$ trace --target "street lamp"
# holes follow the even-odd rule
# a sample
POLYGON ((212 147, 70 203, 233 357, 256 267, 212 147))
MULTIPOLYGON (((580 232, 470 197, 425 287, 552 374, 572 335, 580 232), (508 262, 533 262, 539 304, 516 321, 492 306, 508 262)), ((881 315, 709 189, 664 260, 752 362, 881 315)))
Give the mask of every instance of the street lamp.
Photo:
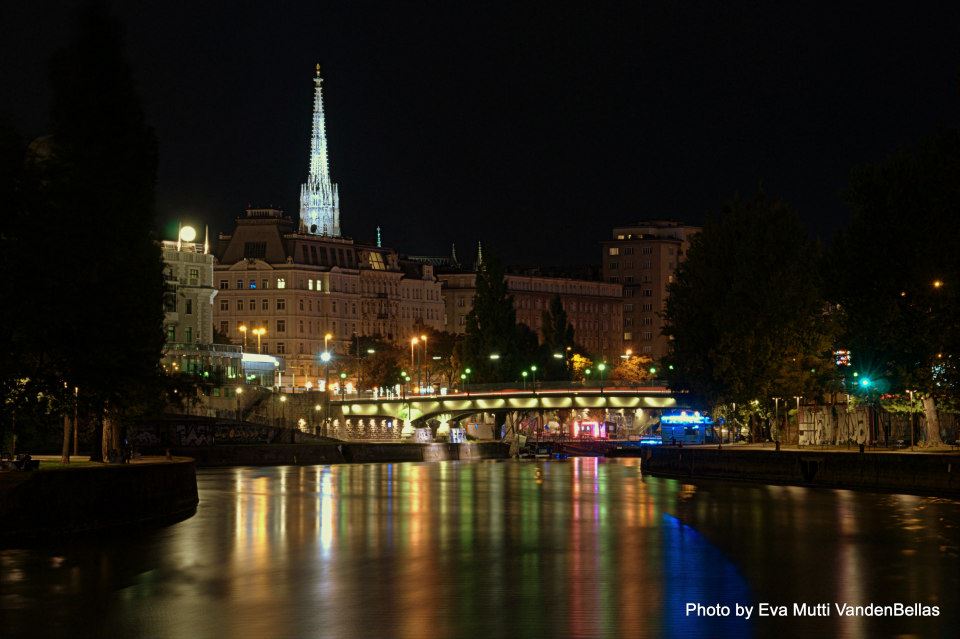
POLYGON ((281 423, 281 427, 285 427, 285 404, 287 400, 287 396, 280 394, 279 400, 281 404, 282 416, 281 423))
POLYGON ((600 391, 602 394, 603 390, 604 378, 604 373, 606 369, 606 364, 602 362, 597 366, 600 373, 600 391))
POLYGON ((333 338, 332 334, 328 332, 324 336, 324 350, 327 351, 329 350, 328 345, 329 341, 333 338))
POLYGON ((258 354, 261 353, 261 341, 262 337, 266 332, 266 328, 259 327, 252 330, 253 333, 257 336, 257 342, 258 354))
POLYGON ((340 376, 340 387, 341 401, 343 401, 345 395, 346 383, 346 379, 347 375, 345 372, 341 372, 339 378, 340 376))
POLYGON ((248 328, 245 324, 241 324, 238 329, 242 334, 243 338, 242 345, 242 350, 246 351, 246 341, 248 328))
POLYGON ((318 434, 319 425, 320 423, 320 417, 319 415, 322 408, 320 404, 316 404, 314 408, 315 412, 314 425, 314 435, 318 434))
POLYGON ((794 400, 795 398, 797 403, 796 416, 798 436, 798 446, 799 448, 800 414, 800 401, 802 398, 802 396, 794 396, 794 400))
POLYGON ((521 374, 522 375, 523 389, 524 391, 526 387, 526 379, 528 375, 528 371, 524 370, 521 374))
POLYGON ((320 354, 320 360, 324 363, 325 367, 324 380, 324 391, 327 392, 329 388, 329 363, 331 360, 331 355, 329 351, 325 351, 320 354))
POLYGON ((429 368, 425 366, 428 356, 428 335, 422 334, 420 337, 423 343, 423 356, 421 362, 421 368, 424 372, 424 386, 429 387, 429 377, 430 373, 429 368))
POLYGON ((489 355, 489 359, 492 360, 498 360, 500 359, 500 355, 496 353, 494 353, 489 355))
POLYGON ((781 398, 779 397, 774 397, 772 398, 775 403, 775 422, 777 430, 776 440, 775 441, 776 449, 779 453, 780 447, 780 427, 778 415, 778 405, 781 398))
POLYGON ((912 390, 905 391, 909 394, 910 400, 910 416, 911 446, 911 452, 914 448, 915 426, 914 399, 913 395, 914 391, 912 390))
POLYGON ((531 366, 532 378, 533 388, 534 394, 536 391, 536 376, 537 368, 536 364, 531 366))
POLYGON ((237 408, 237 419, 238 425, 241 421, 240 397, 243 392, 243 387, 237 387, 235 394, 236 398, 237 408))

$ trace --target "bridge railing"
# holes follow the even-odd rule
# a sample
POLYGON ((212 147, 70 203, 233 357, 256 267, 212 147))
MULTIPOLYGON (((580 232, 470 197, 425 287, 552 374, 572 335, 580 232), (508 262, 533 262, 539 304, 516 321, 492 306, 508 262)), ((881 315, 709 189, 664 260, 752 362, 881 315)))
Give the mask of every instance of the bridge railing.
POLYGON ((372 391, 357 393, 331 394, 331 401, 369 401, 373 400, 392 401, 402 401, 433 398, 500 393, 533 393, 557 391, 618 392, 643 391, 668 393, 669 389, 665 380, 649 380, 639 383, 622 380, 589 380, 585 381, 537 381, 535 387, 532 381, 525 384, 517 383, 467 384, 459 388, 448 389, 444 395, 438 391, 420 393, 407 391, 403 393, 374 396, 372 391))

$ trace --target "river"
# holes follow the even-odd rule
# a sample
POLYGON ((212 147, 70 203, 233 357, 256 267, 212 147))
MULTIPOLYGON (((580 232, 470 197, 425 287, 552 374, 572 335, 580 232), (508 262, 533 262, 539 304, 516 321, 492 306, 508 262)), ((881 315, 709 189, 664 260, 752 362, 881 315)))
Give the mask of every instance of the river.
POLYGON ((577 458, 556 462, 488 461, 214 469, 198 471, 200 506, 194 517, 166 527, 109 534, 0 551, 0 637, 169 637, 259 639, 274 637, 399 637, 543 637, 956 636, 960 623, 960 502, 943 499, 729 482, 687 482, 641 475, 639 460, 577 458), (838 616, 834 602, 858 605, 903 603, 939 606, 939 617, 838 616), (830 617, 757 617, 759 602, 777 605, 830 603, 830 617), (686 615, 687 603, 730 606, 728 617, 686 615), (750 620, 735 615, 736 604, 754 606, 750 620))

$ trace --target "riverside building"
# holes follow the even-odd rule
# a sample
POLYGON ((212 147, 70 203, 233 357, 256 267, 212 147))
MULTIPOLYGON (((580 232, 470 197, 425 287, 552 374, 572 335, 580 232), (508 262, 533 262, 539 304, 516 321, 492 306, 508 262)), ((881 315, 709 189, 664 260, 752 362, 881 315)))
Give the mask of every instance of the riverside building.
POLYGON ((636 354, 658 359, 667 354, 669 340, 662 334, 663 320, 669 285, 673 280, 676 269, 687 253, 691 238, 702 229, 668 220, 652 220, 615 228, 611 239, 603 242, 602 269, 604 281, 623 286, 622 345, 636 354))

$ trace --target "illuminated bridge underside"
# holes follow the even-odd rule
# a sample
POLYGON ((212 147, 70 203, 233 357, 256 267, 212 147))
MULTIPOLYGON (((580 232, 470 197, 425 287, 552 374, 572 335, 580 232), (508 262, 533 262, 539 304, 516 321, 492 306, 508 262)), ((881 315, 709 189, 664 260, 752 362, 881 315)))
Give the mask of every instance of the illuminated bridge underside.
POLYGON ((438 415, 447 414, 460 417, 484 412, 513 411, 530 411, 568 409, 663 409, 680 407, 675 397, 664 394, 582 394, 570 395, 552 394, 497 396, 470 396, 438 397, 404 400, 399 399, 332 402, 335 407, 340 407, 345 418, 380 417, 390 417, 423 421, 438 415))

